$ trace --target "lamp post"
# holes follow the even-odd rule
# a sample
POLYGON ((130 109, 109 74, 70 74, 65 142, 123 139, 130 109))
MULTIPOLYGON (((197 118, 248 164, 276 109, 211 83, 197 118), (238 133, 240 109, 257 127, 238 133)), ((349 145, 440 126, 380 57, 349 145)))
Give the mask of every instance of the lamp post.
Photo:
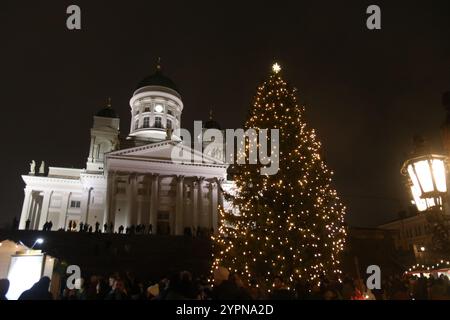
POLYGON ((418 211, 426 214, 427 221, 433 226, 433 245, 439 251, 446 251, 450 248, 449 233, 449 215, 446 214, 445 206, 447 198, 447 157, 438 154, 432 153, 427 150, 423 139, 415 136, 414 141, 415 149, 411 158, 405 161, 400 172, 408 178, 408 185, 415 205, 418 211))

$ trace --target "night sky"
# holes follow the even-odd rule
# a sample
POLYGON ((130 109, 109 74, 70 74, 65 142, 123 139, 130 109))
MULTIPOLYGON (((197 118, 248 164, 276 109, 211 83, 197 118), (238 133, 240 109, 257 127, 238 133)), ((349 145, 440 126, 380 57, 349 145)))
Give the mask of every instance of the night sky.
POLYGON ((180 88, 185 107, 182 116, 182 126, 191 128, 194 120, 206 120, 211 108, 215 117, 225 128, 241 127, 259 82, 267 76, 273 62, 278 61, 283 68, 283 76, 299 90, 300 100, 306 104, 309 125, 317 129, 329 165, 335 172, 336 187, 348 208, 347 220, 350 225, 373 226, 396 217, 398 211, 407 205, 407 195, 399 171, 402 163, 411 148, 412 135, 424 135, 436 149, 440 149, 439 129, 446 116, 441 103, 441 94, 450 89, 450 1, 270 1, 206 1, 18 1, 2 0, 0 12, 0 102, 2 111, 0 133, 2 139, 0 193, 0 223, 9 223, 14 215, 19 217, 23 199, 23 183, 20 175, 29 172, 29 162, 45 160, 49 166, 84 167, 90 142, 89 135, 93 114, 104 105, 109 95, 121 119, 121 134, 126 135, 129 130, 130 115, 128 102, 137 83, 146 76, 154 72, 157 57, 161 56, 163 70, 180 88), (80 5, 82 12, 82 31, 66 30, 66 7, 72 4, 80 5), (382 30, 370 31, 366 28, 366 7, 377 3, 382 9, 382 30))

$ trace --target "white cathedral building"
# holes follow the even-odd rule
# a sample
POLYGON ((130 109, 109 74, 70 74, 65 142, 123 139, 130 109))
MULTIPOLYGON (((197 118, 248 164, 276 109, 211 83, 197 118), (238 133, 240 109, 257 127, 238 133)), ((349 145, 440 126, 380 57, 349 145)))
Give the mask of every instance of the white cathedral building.
MULTIPOLYGON (((168 77, 164 76, 158 66, 156 72, 139 83, 130 100, 131 122, 130 131, 126 139, 121 141, 119 137, 120 120, 112 108, 110 103, 94 116, 86 168, 81 169, 50 167, 46 176, 42 166, 37 174, 34 161, 31 165, 30 173, 22 176, 25 183, 25 195, 18 229, 42 229, 47 220, 52 222, 52 230, 65 229, 81 223, 93 226, 98 222, 103 230, 104 224, 111 225, 116 233, 120 226, 127 227, 140 224, 152 227, 152 232, 160 234, 182 235, 187 229, 194 230, 200 227, 216 231, 218 226, 218 205, 224 205, 224 198, 222 192, 233 184, 227 180, 227 166, 223 159, 223 152, 215 151, 213 155, 201 154, 205 161, 193 163, 182 162, 173 157, 175 147, 189 154, 199 153, 175 135, 181 124, 181 118, 184 106, 178 88, 168 77)), ((217 123, 211 119, 203 127, 220 129, 217 123)))

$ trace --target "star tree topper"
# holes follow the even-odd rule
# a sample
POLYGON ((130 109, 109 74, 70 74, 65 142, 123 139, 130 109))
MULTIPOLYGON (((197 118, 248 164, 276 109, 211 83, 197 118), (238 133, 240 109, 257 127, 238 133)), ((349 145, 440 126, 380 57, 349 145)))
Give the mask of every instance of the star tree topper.
POLYGON ((281 67, 278 63, 274 63, 272 66, 272 71, 277 74, 278 73, 281 71, 281 67))

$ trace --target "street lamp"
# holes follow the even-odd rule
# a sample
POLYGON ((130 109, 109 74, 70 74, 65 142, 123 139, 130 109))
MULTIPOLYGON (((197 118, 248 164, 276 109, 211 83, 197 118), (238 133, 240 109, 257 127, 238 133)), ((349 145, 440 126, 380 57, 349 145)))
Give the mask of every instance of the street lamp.
POLYGON ((31 248, 32 250, 36 244, 41 244, 45 241, 41 238, 40 238, 36 239, 36 240, 31 248))
POLYGON ((446 168, 446 162, 447 158, 445 156, 436 154, 423 154, 424 148, 422 139, 416 137, 415 140, 416 149, 413 158, 406 160, 403 166, 401 172, 409 177, 409 186, 413 199, 418 211, 425 211, 434 208, 442 209, 443 201, 447 193, 446 168))
MULTIPOLYGON (((401 171, 403 175, 408 176, 408 186, 413 197, 414 202, 419 212, 424 212, 426 215, 426 219, 432 229, 431 235, 432 249, 426 248, 428 253, 432 252, 447 255, 450 250, 450 215, 446 214, 444 206, 447 201, 447 181, 446 177, 447 171, 447 157, 437 154, 429 152, 425 147, 424 139, 415 136, 414 141, 415 149, 411 158, 405 161, 401 171)), ((426 249, 418 247, 417 252, 422 259, 426 249)))

